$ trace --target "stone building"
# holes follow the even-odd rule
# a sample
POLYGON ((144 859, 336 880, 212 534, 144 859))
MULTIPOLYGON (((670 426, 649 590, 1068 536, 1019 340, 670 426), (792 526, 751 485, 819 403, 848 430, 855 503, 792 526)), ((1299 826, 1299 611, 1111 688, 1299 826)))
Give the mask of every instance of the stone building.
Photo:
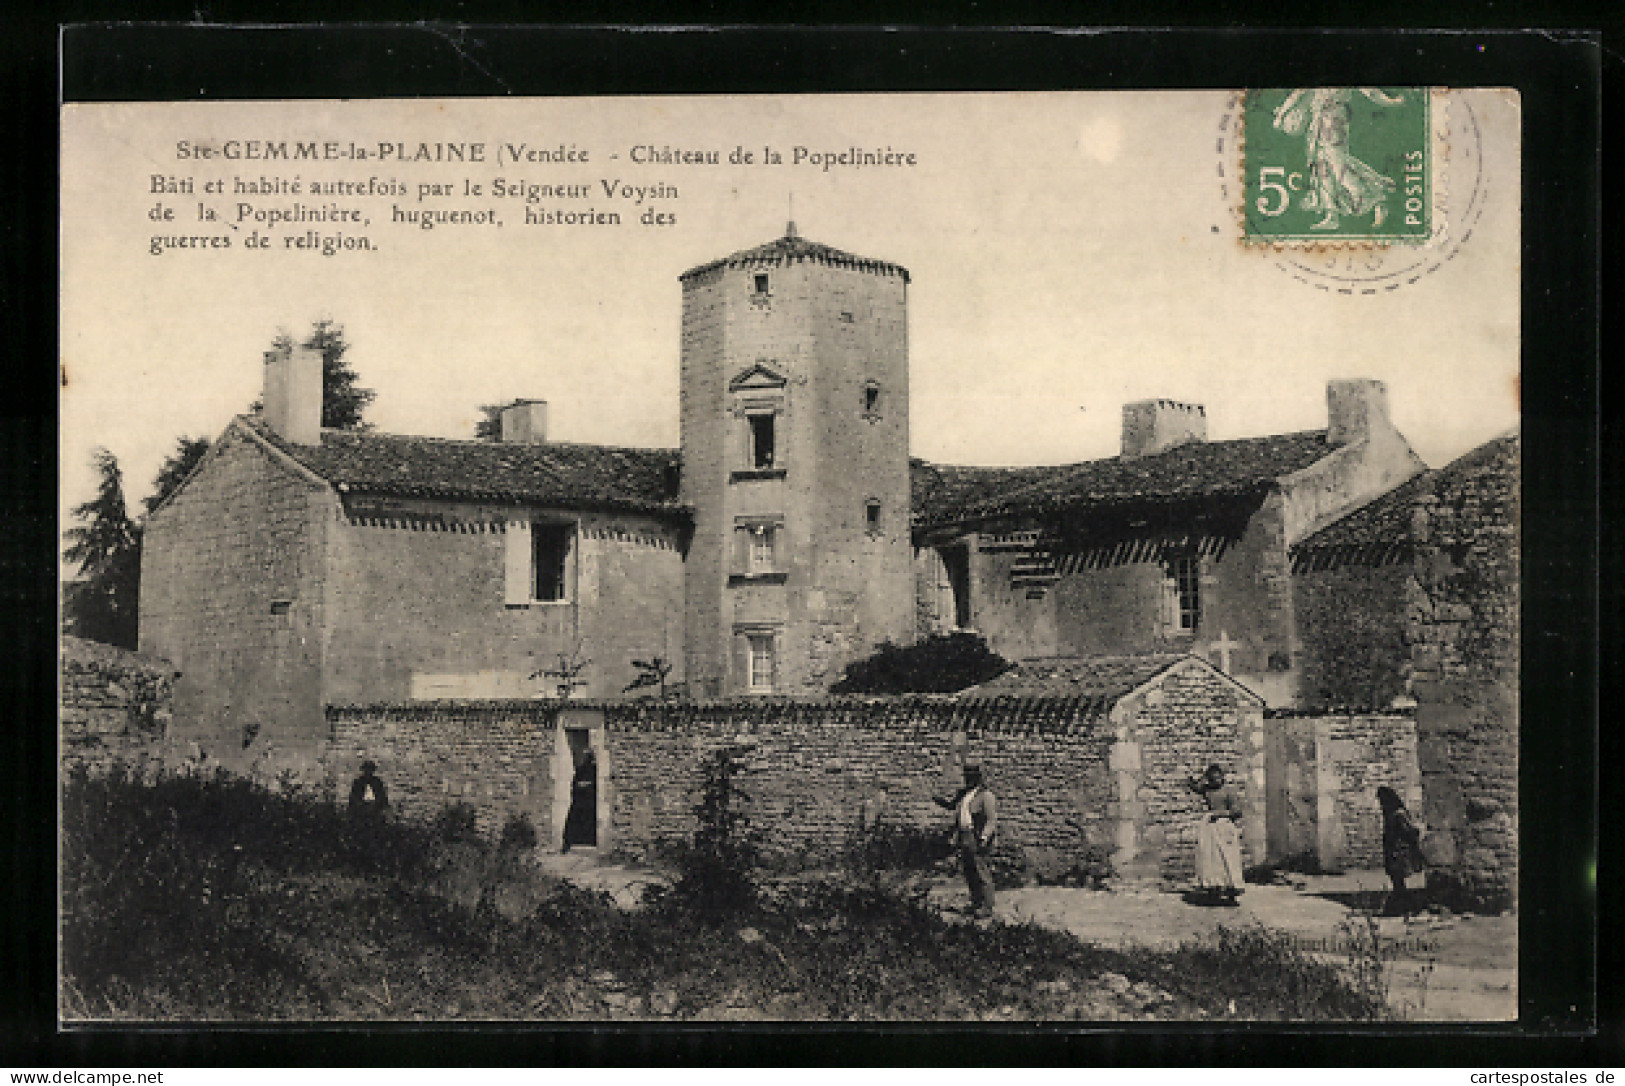
POLYGON ((1486 443, 1439 470, 1418 477, 1303 540, 1294 551, 1295 580, 1306 652, 1306 694, 1314 703, 1330 707, 1382 709, 1397 698, 1414 703, 1422 806, 1433 862, 1482 903, 1510 904, 1516 893, 1519 633, 1519 437, 1515 432, 1486 443))
POLYGON ((324 706, 467 698, 620 697, 640 674, 634 661, 663 661, 669 683, 693 696, 820 696, 854 659, 930 632, 972 627, 1008 658, 1198 653, 1276 706, 1297 701, 1305 668, 1288 552, 1322 526, 1417 474, 1423 466, 1390 422, 1383 385, 1361 380, 1331 382, 1326 430, 1209 443, 1203 408, 1160 400, 1126 406, 1121 456, 1058 467, 995 469, 940 466, 909 460, 907 269, 802 239, 792 224, 783 237, 682 273, 680 451, 549 442, 544 402, 519 401, 505 409, 497 443, 321 429, 321 358, 310 350, 267 356, 263 414, 234 419, 193 474, 148 520, 143 557, 141 646, 176 665, 176 722, 221 756, 265 745, 309 748, 325 733, 324 706))
POLYGON ((1385 386, 1373 380, 1338 380, 1328 384, 1328 427, 1321 431, 1207 442, 1204 408, 1161 399, 1125 405, 1120 456, 1054 467, 993 469, 915 465, 915 535, 921 630, 973 629, 1006 658, 1134 652, 1192 652, 1202 655, 1279 707, 1297 704, 1303 672, 1303 649, 1291 576, 1291 548, 1322 526, 1416 475, 1425 467, 1390 421, 1385 386))

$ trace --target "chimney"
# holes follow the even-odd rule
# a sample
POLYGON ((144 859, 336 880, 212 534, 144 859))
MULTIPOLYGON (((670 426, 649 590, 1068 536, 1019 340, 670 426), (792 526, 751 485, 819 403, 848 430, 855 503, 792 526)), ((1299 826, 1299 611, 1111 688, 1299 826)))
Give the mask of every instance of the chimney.
POLYGON ((546 440, 547 403, 543 400, 518 399, 501 410, 501 442, 506 443, 531 444, 544 444, 546 440))
POLYGON ((297 345, 288 351, 273 350, 266 352, 263 392, 263 419, 276 433, 292 444, 315 445, 320 443, 323 402, 323 356, 319 350, 297 345))
POLYGON ((1189 443, 1205 441, 1207 432, 1204 406, 1158 399, 1124 404, 1121 455, 1124 459, 1153 455, 1189 443))
POLYGON ((1327 385, 1328 421, 1327 443, 1334 446, 1358 443, 1369 438, 1374 428, 1392 428, 1388 413, 1387 390, 1383 382, 1371 379, 1330 380, 1327 385))

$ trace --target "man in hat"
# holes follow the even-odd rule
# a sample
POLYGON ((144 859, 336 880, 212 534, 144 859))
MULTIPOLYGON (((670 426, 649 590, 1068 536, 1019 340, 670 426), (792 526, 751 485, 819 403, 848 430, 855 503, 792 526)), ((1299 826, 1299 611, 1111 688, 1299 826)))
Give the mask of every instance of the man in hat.
POLYGON ((362 762, 360 775, 355 779, 350 790, 348 804, 352 815, 374 823, 381 821, 388 807, 387 790, 383 781, 376 775, 377 765, 370 759, 362 762))
POLYGON ((997 830, 996 799, 984 783, 980 763, 968 761, 963 765, 964 785, 952 798, 932 797, 938 805, 954 811, 953 839, 964 871, 976 915, 980 917, 992 916, 994 901, 994 887, 988 859, 997 830))

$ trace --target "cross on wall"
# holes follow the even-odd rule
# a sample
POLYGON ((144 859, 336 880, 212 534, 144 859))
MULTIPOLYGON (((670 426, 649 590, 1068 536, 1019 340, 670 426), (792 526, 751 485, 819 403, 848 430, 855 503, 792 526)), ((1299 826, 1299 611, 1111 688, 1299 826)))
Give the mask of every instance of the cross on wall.
POLYGON ((1231 654, 1233 650, 1242 647, 1241 643, 1233 641, 1229 638, 1227 630, 1222 629, 1219 638, 1208 643, 1207 650, 1207 655, 1210 661, 1215 653, 1219 656, 1218 665, 1225 674, 1231 674, 1231 654))

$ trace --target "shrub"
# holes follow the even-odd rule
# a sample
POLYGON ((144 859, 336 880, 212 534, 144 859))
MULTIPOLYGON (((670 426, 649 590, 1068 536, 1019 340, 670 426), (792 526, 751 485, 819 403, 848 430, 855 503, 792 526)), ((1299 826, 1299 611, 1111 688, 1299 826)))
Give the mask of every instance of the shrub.
POLYGON ((521 813, 509 817, 502 828, 499 839, 499 847, 504 850, 529 850, 535 848, 539 840, 537 831, 527 817, 521 813))
POLYGON ((477 823, 477 813, 471 805, 460 802, 442 808, 435 818, 433 824, 433 831, 436 837, 447 843, 478 843, 480 839, 477 823))
POLYGON ((648 900, 655 904, 676 903, 708 919, 753 910, 759 901, 756 873, 760 853, 748 827, 748 817, 742 808, 750 799, 736 782, 743 769, 741 748, 723 747, 704 762, 701 798, 693 809, 697 825, 691 841, 669 850, 678 874, 669 889, 653 889, 648 900))
POLYGON ((881 817, 866 828, 859 828, 851 834, 842 851, 842 865, 852 873, 868 875, 883 871, 908 870, 925 871, 951 857, 951 842, 943 829, 894 824, 881 817))
POLYGON ((830 690, 835 694, 954 693, 987 681, 1008 670, 1012 665, 991 650, 979 635, 959 632, 927 638, 910 646, 882 645, 873 655, 848 665, 843 677, 830 690))

